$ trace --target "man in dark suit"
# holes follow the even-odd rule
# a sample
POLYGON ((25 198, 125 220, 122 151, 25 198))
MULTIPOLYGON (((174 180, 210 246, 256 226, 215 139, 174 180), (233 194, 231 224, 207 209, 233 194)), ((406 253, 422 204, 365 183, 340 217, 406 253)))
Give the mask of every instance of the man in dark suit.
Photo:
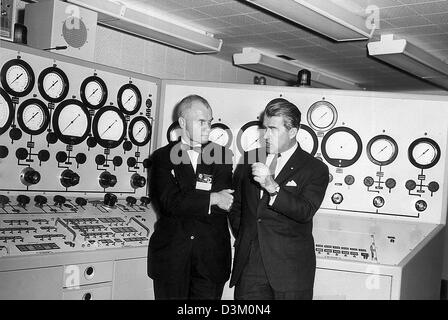
POLYGON ((148 274, 154 281, 155 299, 221 299, 224 285, 230 275, 231 260, 230 237, 228 226, 228 211, 233 203, 232 176, 232 154, 230 150, 209 141, 210 126, 212 119, 212 111, 208 102, 200 96, 190 95, 181 100, 176 107, 179 125, 182 129, 181 139, 157 150, 153 153, 150 180, 150 192, 159 218, 155 225, 155 230, 150 239, 148 251, 148 274))
POLYGON ((266 149, 257 149, 243 155, 243 161, 235 171, 234 178, 235 200, 229 216, 233 232, 236 238, 234 262, 230 286, 235 286, 235 299, 312 299, 316 262, 312 232, 312 218, 322 203, 329 180, 329 172, 327 166, 301 149, 296 140, 296 135, 299 129, 301 114, 296 106, 284 99, 279 98, 270 101, 263 112, 262 121, 265 131, 266 149))

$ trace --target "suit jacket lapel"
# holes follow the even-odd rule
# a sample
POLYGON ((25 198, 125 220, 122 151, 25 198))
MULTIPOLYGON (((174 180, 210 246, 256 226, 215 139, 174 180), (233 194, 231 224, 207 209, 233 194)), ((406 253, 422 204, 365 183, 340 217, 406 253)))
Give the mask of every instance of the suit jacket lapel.
POLYGON ((298 146, 296 150, 291 156, 288 160, 287 162, 274 180, 280 185, 288 178, 292 175, 299 169, 301 168, 304 163, 305 163, 306 159, 304 156, 304 151, 298 146))

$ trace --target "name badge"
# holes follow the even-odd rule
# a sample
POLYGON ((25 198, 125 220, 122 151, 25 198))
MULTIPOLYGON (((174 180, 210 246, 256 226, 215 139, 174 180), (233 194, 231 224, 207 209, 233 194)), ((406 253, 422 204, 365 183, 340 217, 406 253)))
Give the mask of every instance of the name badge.
POLYGON ((212 175, 205 174, 201 173, 199 173, 197 177, 196 185, 196 189, 199 190, 210 191, 212 186, 212 182, 213 178, 212 175))

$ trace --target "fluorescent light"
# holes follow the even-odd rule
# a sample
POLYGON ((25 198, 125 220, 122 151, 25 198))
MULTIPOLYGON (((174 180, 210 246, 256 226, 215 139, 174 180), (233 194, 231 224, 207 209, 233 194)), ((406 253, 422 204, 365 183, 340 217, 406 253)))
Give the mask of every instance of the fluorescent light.
POLYGON ((362 89, 354 82, 304 65, 303 65, 294 60, 295 61, 290 61, 264 53, 254 48, 247 47, 240 53, 233 54, 234 63, 235 65, 274 77, 280 79, 291 82, 296 82, 297 80, 298 72, 302 69, 307 69, 311 71, 311 80, 327 87, 340 89, 357 90, 362 89))
POLYGON ((406 71, 421 78, 445 88, 448 89, 448 64, 418 47, 410 43, 404 39, 396 39, 395 41, 393 34, 382 35, 380 41, 372 42, 368 43, 368 49, 369 55, 381 60, 398 68, 406 71))
POLYGON ((128 7, 120 3, 102 0, 68 0, 66 1, 98 12, 98 24, 107 26, 124 31, 171 46, 194 53, 215 53, 221 51, 222 40, 214 38, 213 36, 205 32, 200 32, 155 16, 149 15, 137 10, 128 7))
MULTIPOLYGON (((336 3, 339 1, 331 0, 259 0, 245 0, 292 21, 315 31, 337 41, 343 41, 366 40, 370 38, 371 31, 367 26, 365 14, 360 10, 348 10, 347 5, 343 6, 336 3)), ((354 3, 353 7, 357 6, 354 3)))

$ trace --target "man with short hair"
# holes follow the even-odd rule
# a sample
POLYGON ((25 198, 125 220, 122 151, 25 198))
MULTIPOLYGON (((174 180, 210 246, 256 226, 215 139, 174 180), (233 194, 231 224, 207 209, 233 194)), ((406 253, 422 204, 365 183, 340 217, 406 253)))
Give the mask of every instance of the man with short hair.
POLYGON ((229 217, 235 238, 235 254, 230 286, 235 286, 235 299, 285 299, 289 300, 304 299, 312 299, 316 264, 314 241, 312 234, 312 218, 322 203, 329 180, 329 172, 327 166, 301 149, 296 140, 296 136, 300 125, 301 113, 295 105, 284 99, 278 98, 269 102, 263 112, 262 121, 265 132, 266 150, 258 149, 244 154, 243 159, 262 159, 263 150, 266 160, 253 163, 245 161, 237 167, 234 176, 235 200, 229 217))
POLYGON ((153 155, 150 179, 150 193, 159 218, 155 225, 155 230, 150 239, 148 251, 148 274, 154 281, 155 299, 221 299, 224 285, 230 276, 231 254, 227 215, 233 201, 232 178, 232 154, 230 150, 208 141, 212 119, 212 110, 209 104, 204 98, 197 95, 190 95, 181 100, 176 106, 178 121, 182 131, 180 141, 173 142, 155 151, 153 155))

